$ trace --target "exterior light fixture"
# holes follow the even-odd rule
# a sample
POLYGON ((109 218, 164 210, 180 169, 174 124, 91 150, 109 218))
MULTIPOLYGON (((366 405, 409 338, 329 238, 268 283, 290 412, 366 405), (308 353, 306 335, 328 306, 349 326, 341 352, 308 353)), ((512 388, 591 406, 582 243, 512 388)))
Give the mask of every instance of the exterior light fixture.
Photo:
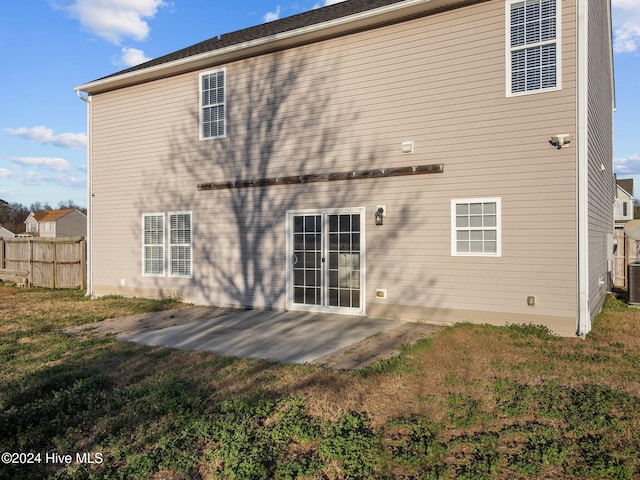
POLYGON ((379 206, 376 211, 375 214, 375 224, 378 225, 383 225, 383 220, 384 208, 381 206, 379 206))
POLYGON ((572 136, 568 134, 558 134, 551 136, 551 137, 549 141, 550 144, 558 149, 560 149, 564 146, 569 144, 572 140, 572 136))

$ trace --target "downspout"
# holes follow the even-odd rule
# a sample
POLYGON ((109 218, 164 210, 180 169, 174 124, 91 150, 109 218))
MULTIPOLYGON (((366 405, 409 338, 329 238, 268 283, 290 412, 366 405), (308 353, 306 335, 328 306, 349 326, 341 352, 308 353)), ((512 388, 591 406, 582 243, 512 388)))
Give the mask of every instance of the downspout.
MULTIPOLYGON (((615 141, 615 123, 616 101, 615 78, 615 74, 613 56, 613 35, 612 31, 611 0, 607 0, 607 23, 609 27, 608 37, 610 41, 609 46, 610 57, 609 55, 611 74, 611 91, 612 95, 611 116, 611 157, 612 187, 612 205, 615 205, 617 194, 617 186, 614 161, 615 141)), ((614 285, 614 280, 613 275, 611 275, 609 289, 612 290, 614 285)), ((615 219, 613 215, 611 219, 612 227, 612 232, 615 232, 615 219)), ((633 217, 634 205, 633 200, 631 204, 632 217, 633 217)))
POLYGON ((84 97, 80 90, 76 89, 76 93, 78 97, 87 104, 87 193, 87 235, 86 246, 87 250, 86 273, 86 296, 93 296, 92 254, 92 222, 93 218, 92 213, 93 208, 92 205, 93 194, 92 187, 92 158, 91 154, 92 150, 91 146, 92 140, 92 102, 91 96, 84 97))
POLYGON ((588 142, 588 113, 587 109, 588 91, 588 5, 587 0, 578 0, 577 5, 577 72, 577 143, 576 147, 577 177, 577 242, 578 251, 577 266, 578 288, 577 323, 576 335, 585 336, 591 329, 591 319, 589 297, 589 256, 588 252, 589 242, 589 181, 588 142))

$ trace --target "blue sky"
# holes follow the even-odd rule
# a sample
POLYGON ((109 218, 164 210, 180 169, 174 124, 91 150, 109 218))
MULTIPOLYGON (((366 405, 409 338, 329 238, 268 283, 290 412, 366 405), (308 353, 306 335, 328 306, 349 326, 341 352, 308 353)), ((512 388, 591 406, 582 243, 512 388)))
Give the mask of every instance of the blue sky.
MULTIPOLYGON (((74 93, 74 87, 151 58, 157 57, 211 37, 334 3, 341 0, 266 0, 11 0, 3 2, 0 20, 0 199, 29 205, 35 202, 47 202, 54 207, 60 202, 70 200, 81 206, 86 206, 86 106, 74 93)), ((638 197, 640 191, 640 0, 613 0, 614 52, 617 109, 615 116, 615 165, 620 178, 634 178, 638 197)))

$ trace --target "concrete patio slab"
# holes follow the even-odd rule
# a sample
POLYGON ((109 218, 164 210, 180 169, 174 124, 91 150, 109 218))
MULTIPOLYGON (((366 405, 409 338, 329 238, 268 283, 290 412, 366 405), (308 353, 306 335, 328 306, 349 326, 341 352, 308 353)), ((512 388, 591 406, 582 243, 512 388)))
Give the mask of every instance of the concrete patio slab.
POLYGON ((201 318, 193 322, 152 331, 143 332, 128 336, 118 337, 122 340, 152 346, 164 346, 187 350, 209 351, 220 355, 251 358, 298 364, 311 363, 315 360, 359 342, 367 338, 400 326, 402 321, 375 319, 359 316, 304 312, 291 312, 248 310, 211 318, 201 318))

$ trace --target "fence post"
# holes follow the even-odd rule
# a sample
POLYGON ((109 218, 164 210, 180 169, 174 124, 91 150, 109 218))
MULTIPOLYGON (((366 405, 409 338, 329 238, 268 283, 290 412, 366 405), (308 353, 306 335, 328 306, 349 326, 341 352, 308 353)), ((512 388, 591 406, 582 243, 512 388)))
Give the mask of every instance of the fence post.
POLYGON ((51 245, 51 246, 53 250, 52 255, 52 288, 56 289, 56 279, 58 271, 57 258, 57 243, 53 241, 52 240, 51 245))
POLYGON ((86 290, 87 288, 87 265, 86 256, 87 258, 86 238, 82 237, 79 241, 80 246, 81 268, 81 289, 86 290))
POLYGON ((28 241, 29 258, 28 259, 28 283, 29 285, 33 285, 33 251, 34 246, 33 242, 30 238, 28 241))

